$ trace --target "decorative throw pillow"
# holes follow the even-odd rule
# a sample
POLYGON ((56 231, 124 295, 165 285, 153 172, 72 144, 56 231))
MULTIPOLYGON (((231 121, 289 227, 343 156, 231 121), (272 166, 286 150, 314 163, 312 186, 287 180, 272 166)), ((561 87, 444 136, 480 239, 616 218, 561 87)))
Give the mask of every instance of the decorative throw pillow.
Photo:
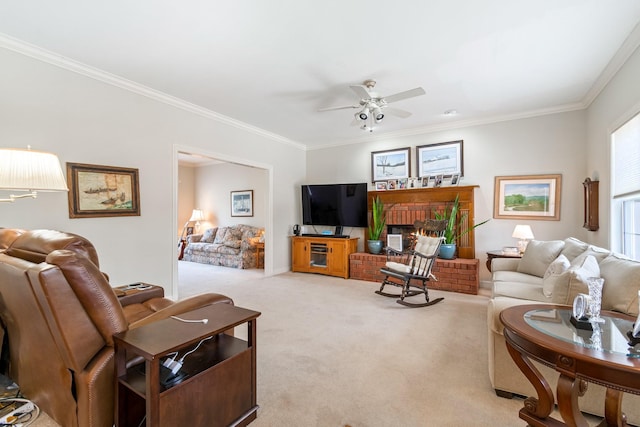
POLYGON ((613 310, 629 314, 633 316, 638 316, 638 292, 640 289, 640 262, 632 260, 616 254, 612 254, 600 263, 601 275, 605 280, 603 289, 602 310, 613 310))
POLYGON ((569 237, 564 240, 565 244, 563 250, 562 248, 561 254, 565 256, 571 262, 578 256, 584 253, 588 249, 589 245, 573 237, 569 237))
POLYGON ((545 296, 550 297, 552 296, 554 286, 556 285, 557 277, 566 271, 570 267, 570 263, 566 256, 560 254, 549 266, 546 271, 543 277, 543 292, 545 296))
POLYGON ((557 280, 552 293, 552 302, 558 304, 564 304, 571 305, 576 296, 580 293, 588 294, 587 279, 591 277, 600 277, 600 269, 597 261, 594 256, 590 255, 581 259, 581 263, 577 264, 572 264, 571 267, 558 277, 562 279, 557 280))
POLYGON ((229 227, 219 227, 216 233, 215 238, 213 242, 215 244, 223 244, 228 228, 229 227))
POLYGON ((533 275, 539 277, 543 277, 549 265, 557 258, 564 246, 564 242, 560 240, 552 241, 541 241, 531 240, 528 244, 524 254, 518 265, 517 271, 521 273, 533 275))
POLYGON ((223 245, 232 248, 240 248, 241 244, 242 232, 243 231, 232 228, 228 228, 223 241, 222 242, 223 245))
POLYGON ((216 235, 217 230, 217 226, 216 228, 207 229, 203 234, 203 235, 200 241, 202 242, 209 243, 213 243, 216 235))

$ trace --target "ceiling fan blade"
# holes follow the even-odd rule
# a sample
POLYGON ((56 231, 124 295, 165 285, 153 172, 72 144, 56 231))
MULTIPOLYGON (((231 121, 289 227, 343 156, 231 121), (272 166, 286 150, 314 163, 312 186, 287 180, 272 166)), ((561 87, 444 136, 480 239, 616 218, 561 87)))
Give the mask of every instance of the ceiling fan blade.
POLYGON ((319 112, 337 110, 344 109, 348 109, 357 108, 361 106, 359 105, 346 105, 346 106, 326 107, 318 109, 319 112))
POLYGON ((364 99, 370 99, 371 95, 367 89, 367 88, 361 85, 351 85, 350 88, 357 94, 359 98, 364 99))
POLYGON ((383 109, 384 112, 402 118, 406 118, 412 115, 412 113, 404 110, 391 107, 387 107, 383 109))
POLYGON ((394 94, 383 98, 387 103, 395 102, 409 98, 418 96, 423 95, 426 93, 424 89, 420 87, 394 94))

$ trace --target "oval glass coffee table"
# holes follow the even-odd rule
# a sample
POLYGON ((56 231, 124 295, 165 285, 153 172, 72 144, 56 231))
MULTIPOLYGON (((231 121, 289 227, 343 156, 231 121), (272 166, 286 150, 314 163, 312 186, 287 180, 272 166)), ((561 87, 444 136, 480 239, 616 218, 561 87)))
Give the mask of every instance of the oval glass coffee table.
POLYGON ((570 323, 571 307, 538 304, 509 307, 501 312, 500 318, 504 326, 504 334, 509 353, 519 368, 533 385, 538 396, 527 398, 518 415, 532 426, 589 426, 578 406, 578 397, 586 392, 587 382, 597 383, 607 388, 605 402, 605 418, 600 426, 626 426, 626 420, 621 408, 623 392, 640 394, 640 352, 635 353, 628 347, 626 334, 632 327, 634 319, 628 315, 606 311, 600 313, 606 322, 595 325, 593 331, 577 329, 570 323), (554 404, 554 396, 549 384, 532 363, 531 359, 541 362, 559 372, 557 391, 558 409, 565 423, 550 417, 554 404))

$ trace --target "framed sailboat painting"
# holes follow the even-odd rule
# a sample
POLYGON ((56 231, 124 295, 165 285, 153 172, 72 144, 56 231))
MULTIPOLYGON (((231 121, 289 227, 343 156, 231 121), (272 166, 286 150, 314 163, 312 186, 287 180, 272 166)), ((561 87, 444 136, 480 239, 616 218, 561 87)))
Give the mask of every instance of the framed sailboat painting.
POLYGON ((138 169, 74 163, 67 163, 67 179, 70 190, 68 196, 70 218, 125 216, 140 216, 139 190, 138 169))

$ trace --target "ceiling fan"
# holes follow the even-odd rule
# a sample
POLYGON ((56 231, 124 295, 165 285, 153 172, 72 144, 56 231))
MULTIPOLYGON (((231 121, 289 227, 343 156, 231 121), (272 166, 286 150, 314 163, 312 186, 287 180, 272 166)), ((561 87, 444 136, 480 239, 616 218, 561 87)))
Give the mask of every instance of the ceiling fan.
POLYGON ((373 123, 379 123, 385 118, 385 112, 402 118, 406 118, 410 116, 411 112, 387 106, 390 103, 426 94, 422 87, 419 87, 384 97, 373 91, 376 84, 376 80, 368 79, 363 82, 363 85, 353 85, 349 86, 360 98, 358 104, 321 108, 317 111, 327 111, 354 108, 360 109, 355 115, 355 121, 351 124, 361 124, 361 129, 366 130, 373 131, 373 123))

